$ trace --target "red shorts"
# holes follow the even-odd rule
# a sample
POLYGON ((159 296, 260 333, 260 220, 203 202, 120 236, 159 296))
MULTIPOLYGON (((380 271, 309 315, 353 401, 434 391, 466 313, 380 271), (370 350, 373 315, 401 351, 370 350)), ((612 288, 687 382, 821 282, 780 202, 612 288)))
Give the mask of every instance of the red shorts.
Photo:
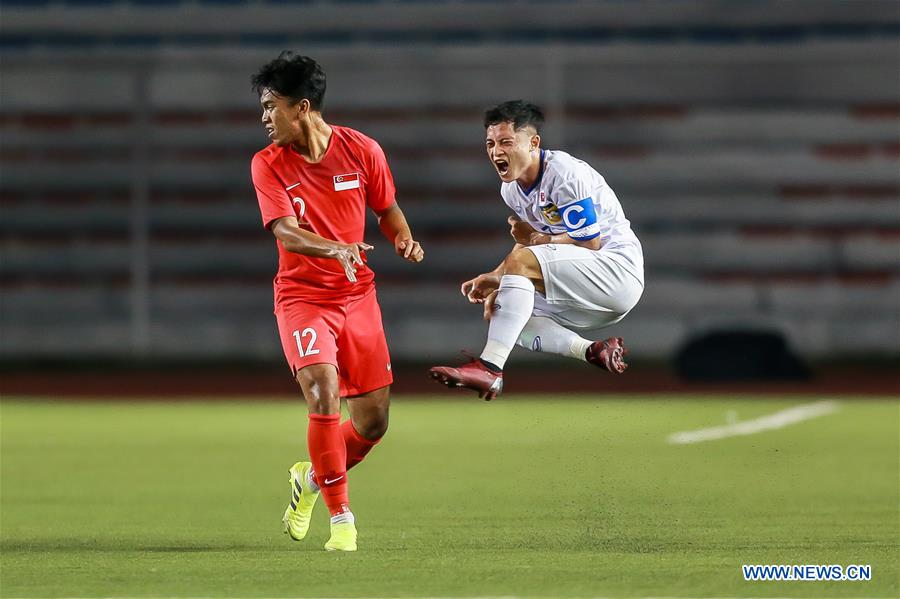
POLYGON ((352 397, 390 385, 393 381, 390 358, 383 328, 380 309, 374 287, 364 295, 350 299, 343 303, 318 304, 292 300, 283 301, 276 306, 275 313, 284 352, 293 375, 306 366, 325 363, 335 365, 338 371, 341 397, 352 397))

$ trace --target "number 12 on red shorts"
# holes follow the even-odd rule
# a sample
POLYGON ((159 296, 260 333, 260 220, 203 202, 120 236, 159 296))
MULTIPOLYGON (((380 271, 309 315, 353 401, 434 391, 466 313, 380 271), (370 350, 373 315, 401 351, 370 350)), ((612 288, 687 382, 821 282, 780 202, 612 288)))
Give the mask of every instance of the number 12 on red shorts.
POLYGON ((359 395, 389 385, 393 382, 389 354, 382 323, 381 313, 373 286, 369 292, 342 302, 324 304, 299 301, 280 301, 275 311, 284 354, 294 376, 300 369, 315 364, 332 364, 338 369, 341 397, 359 395))

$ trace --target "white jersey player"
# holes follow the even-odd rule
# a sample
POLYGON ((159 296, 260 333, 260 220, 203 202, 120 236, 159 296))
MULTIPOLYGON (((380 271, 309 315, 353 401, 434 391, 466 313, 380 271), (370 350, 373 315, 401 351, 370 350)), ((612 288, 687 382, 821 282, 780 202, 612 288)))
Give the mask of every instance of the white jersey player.
POLYGON ((623 359, 627 351, 620 337, 591 342, 570 329, 595 329, 618 322, 635 306, 644 289, 642 248, 613 190, 592 166, 562 151, 540 149, 540 129, 544 118, 539 108, 523 101, 509 101, 489 110, 485 113, 486 151, 502 182, 501 197, 515 214, 508 219, 516 246, 498 267, 461 284, 461 291, 472 303, 485 303, 485 317, 490 319, 488 339, 480 357, 460 367, 432 367, 432 378, 449 386, 474 389, 485 399, 494 399, 502 390, 503 368, 514 345, 576 358, 621 374, 627 367, 623 359))

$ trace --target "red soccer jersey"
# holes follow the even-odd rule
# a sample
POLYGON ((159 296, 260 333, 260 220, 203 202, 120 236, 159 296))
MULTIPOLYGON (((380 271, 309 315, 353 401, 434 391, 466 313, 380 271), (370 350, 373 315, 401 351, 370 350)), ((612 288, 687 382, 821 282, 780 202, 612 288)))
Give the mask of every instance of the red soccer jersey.
MULTIPOLYGON (((277 218, 296 216, 301 227, 327 239, 347 243, 363 241, 364 235, 366 206, 381 212, 395 202, 395 187, 383 150, 374 140, 353 129, 332 125, 332 136, 324 156, 319 163, 310 163, 289 146, 279 147, 273 144, 258 152, 252 160, 252 178, 257 194, 264 226, 268 229, 277 218)), ((280 241, 276 241, 279 254, 279 268, 275 280, 275 301, 298 299, 309 301, 324 301, 359 295, 373 284, 374 274, 366 264, 357 269, 357 284, 349 282, 340 263, 335 259, 310 257, 286 251, 280 241)))

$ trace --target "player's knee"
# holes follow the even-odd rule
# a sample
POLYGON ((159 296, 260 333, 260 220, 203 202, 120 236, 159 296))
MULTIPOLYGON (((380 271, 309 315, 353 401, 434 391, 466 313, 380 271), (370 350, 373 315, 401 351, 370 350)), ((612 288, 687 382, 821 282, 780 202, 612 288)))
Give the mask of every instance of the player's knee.
POLYGON ((307 403, 310 413, 324 415, 340 413, 340 400, 338 396, 326 395, 328 396, 306 397, 307 403))
POLYGON ((340 398, 338 392, 332 392, 324 391, 316 393, 311 393, 307 391, 304 395, 310 413, 324 415, 340 413, 340 398))
POLYGON ((377 440, 383 437, 386 433, 388 429, 389 418, 387 411, 379 411, 369 415, 361 425, 358 431, 361 436, 371 441, 377 440))
POLYGON ((340 397, 337 384, 329 378, 314 376, 302 369, 297 375, 296 381, 300 386, 310 412, 314 414, 333 414, 340 413, 340 397))
POLYGON ((522 254, 523 252, 527 252, 529 250, 517 249, 505 258, 505 272, 508 274, 521 274, 524 267, 524 260, 522 254))
POLYGON ((505 260, 505 273, 529 277, 530 279, 535 273, 540 274, 538 262, 532 252, 524 248, 520 248, 512 252, 505 260))

